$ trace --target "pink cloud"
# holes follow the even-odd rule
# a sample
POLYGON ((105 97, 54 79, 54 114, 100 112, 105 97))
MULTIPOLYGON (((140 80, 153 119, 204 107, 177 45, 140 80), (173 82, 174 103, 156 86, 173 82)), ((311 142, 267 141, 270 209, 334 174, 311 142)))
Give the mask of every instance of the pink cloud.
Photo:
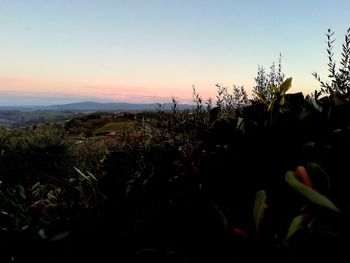
POLYGON ((54 81, 42 79, 37 79, 26 77, 14 76, 16 77, 0 77, 0 93, 14 94, 26 96, 50 97, 61 96, 69 97, 94 98, 105 101, 120 101, 145 103, 152 102, 161 102, 170 101, 172 96, 175 96, 181 103, 189 103, 191 100, 191 88, 180 90, 173 88, 160 88, 155 85, 151 87, 119 86, 115 84, 94 83, 93 85, 79 83, 79 82, 68 83, 60 81, 54 81))

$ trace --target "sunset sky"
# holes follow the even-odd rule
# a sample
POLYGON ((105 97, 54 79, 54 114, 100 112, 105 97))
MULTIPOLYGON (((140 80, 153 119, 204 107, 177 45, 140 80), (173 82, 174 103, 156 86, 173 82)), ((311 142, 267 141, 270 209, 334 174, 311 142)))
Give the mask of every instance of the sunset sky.
POLYGON ((215 97, 216 83, 228 86, 243 85, 250 94, 259 65, 269 67, 282 53, 282 64, 287 77, 293 77, 293 92, 302 91, 305 95, 319 88, 311 73, 315 71, 326 79, 327 73, 327 58, 325 50, 325 33, 328 28, 335 30, 335 52, 338 58, 346 29, 350 26, 350 0, 324 0, 241 0, 39 0, 0 0, 0 105, 39 105, 90 100, 98 101, 131 102, 165 102, 174 96, 184 103, 191 102, 192 84, 204 98, 215 97))

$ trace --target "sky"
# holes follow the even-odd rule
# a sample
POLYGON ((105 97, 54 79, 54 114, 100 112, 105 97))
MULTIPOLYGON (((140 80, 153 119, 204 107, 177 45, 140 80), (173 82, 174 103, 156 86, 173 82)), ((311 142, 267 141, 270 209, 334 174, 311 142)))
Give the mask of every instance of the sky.
POLYGON ((336 32, 335 55, 338 60, 345 32, 350 26, 350 1, 336 0, 331 1, 313 0, 175 0, 0 0, 0 105, 43 105, 91 100, 104 102, 167 102, 173 96, 183 103, 191 102, 193 84, 203 98, 215 97, 217 83, 230 88, 234 85, 243 86, 250 95, 259 65, 268 69, 281 53, 283 71, 287 77, 294 77, 291 92, 302 92, 307 95, 320 87, 311 73, 315 71, 327 80, 327 56, 325 50, 325 33, 329 27, 336 32))

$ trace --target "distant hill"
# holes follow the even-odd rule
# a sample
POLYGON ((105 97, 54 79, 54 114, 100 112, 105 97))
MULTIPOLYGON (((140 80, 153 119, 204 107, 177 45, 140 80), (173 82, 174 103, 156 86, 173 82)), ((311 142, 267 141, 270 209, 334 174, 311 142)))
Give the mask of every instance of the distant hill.
MULTIPOLYGON (((156 103, 145 104, 129 103, 119 102, 121 103, 102 103, 90 101, 85 102, 81 102, 65 104, 61 104, 44 106, 12 106, 0 107, 0 109, 4 109, 35 110, 62 110, 60 111, 69 110, 94 110, 98 111, 103 110, 103 111, 110 110, 141 110, 145 110, 149 111, 156 110, 160 105, 156 103)), ((192 105, 182 104, 177 105, 178 109, 188 109, 193 107, 192 105)), ((164 103, 162 108, 165 110, 170 110, 173 104, 169 103, 164 103)))
MULTIPOLYGON (((123 102, 119 103, 105 103, 91 102, 87 101, 89 102, 83 102, 73 103, 58 105, 52 105, 45 107, 41 107, 46 109, 63 110, 155 110, 159 107, 157 103, 146 104, 124 103, 123 102)), ((180 108, 178 109, 184 109, 193 107, 190 105, 181 104, 177 106, 180 108)), ((173 104, 167 103, 165 104, 164 105, 164 109, 167 110, 171 109, 172 105, 173 104)))

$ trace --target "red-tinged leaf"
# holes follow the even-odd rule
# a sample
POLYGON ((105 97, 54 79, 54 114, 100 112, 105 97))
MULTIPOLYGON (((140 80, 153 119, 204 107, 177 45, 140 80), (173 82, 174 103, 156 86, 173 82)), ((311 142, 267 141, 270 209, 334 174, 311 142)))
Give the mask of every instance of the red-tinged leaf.
POLYGON ((236 227, 232 229, 232 231, 233 233, 238 235, 242 237, 247 240, 249 239, 249 237, 247 233, 245 231, 238 227, 236 227))
POLYGON ((303 166, 299 166, 296 168, 295 175, 299 180, 300 181, 305 185, 312 188, 312 183, 309 175, 305 167, 303 166))
POLYGON ((339 208, 335 206, 335 204, 326 197, 315 190, 305 185, 301 182, 300 182, 293 171, 287 171, 286 175, 285 176, 286 182, 295 190, 307 199, 312 203, 318 206, 329 209, 336 212, 340 212, 339 208))

